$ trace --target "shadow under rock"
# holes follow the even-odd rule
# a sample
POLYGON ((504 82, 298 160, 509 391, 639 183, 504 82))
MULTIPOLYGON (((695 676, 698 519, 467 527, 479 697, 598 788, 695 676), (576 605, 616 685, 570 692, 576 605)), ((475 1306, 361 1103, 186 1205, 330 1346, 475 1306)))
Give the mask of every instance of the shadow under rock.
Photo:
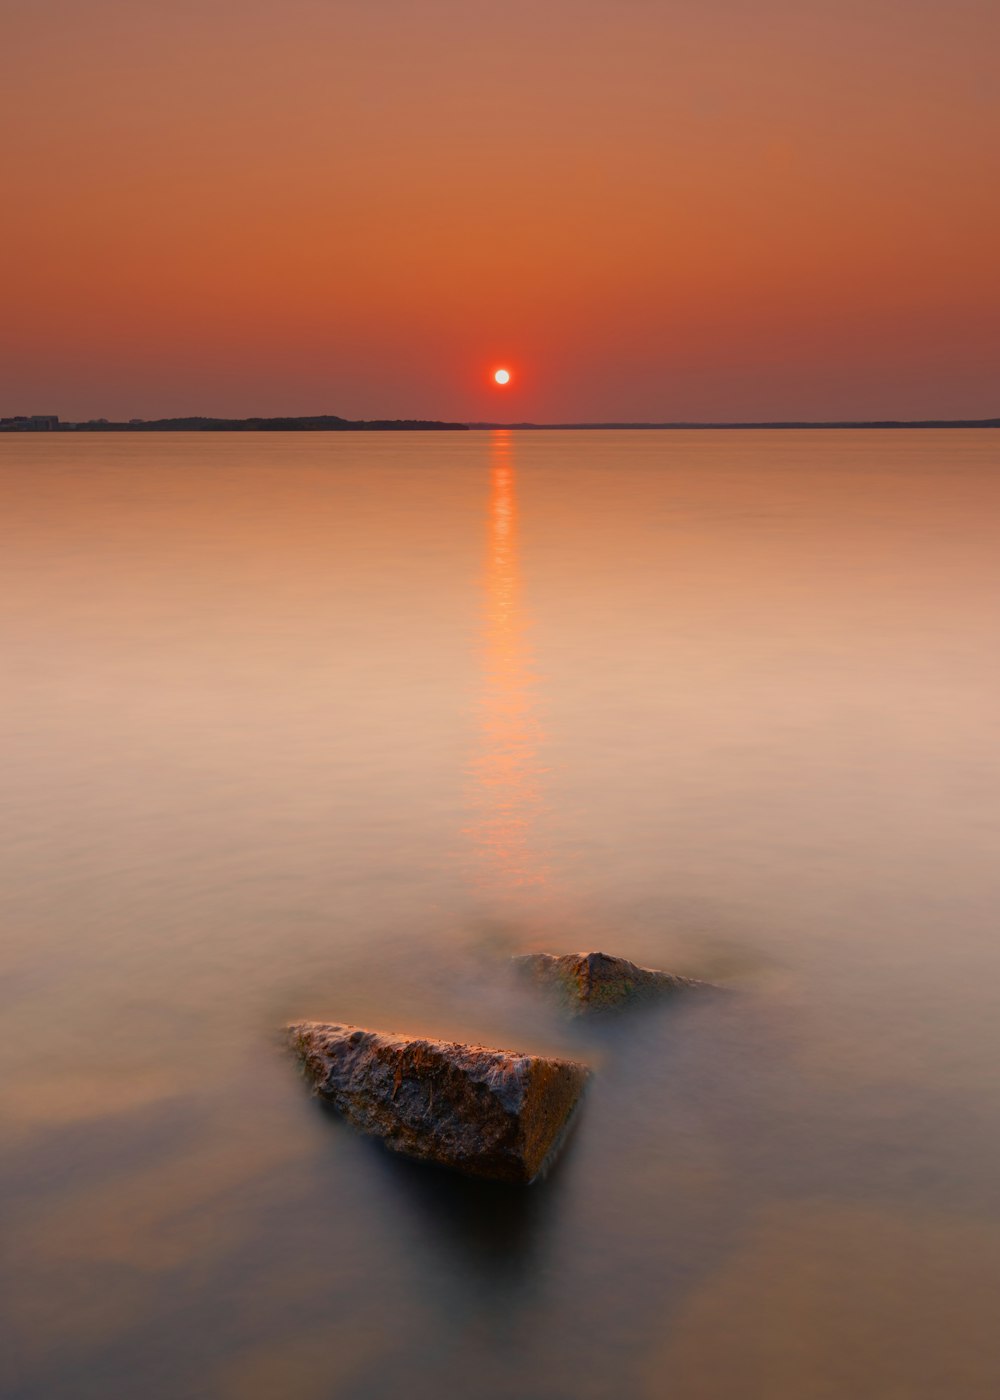
POLYGON ((376 1138, 359 1134, 329 1105, 320 1102, 319 1109, 334 1128, 356 1135, 367 1166, 383 1186, 413 1216, 432 1249, 445 1249, 452 1264, 458 1266, 466 1276, 508 1285, 536 1271, 568 1182, 570 1164, 564 1159, 571 1152, 581 1110, 575 1113, 559 1155, 544 1176, 527 1186, 469 1178, 453 1170, 396 1153, 376 1138))

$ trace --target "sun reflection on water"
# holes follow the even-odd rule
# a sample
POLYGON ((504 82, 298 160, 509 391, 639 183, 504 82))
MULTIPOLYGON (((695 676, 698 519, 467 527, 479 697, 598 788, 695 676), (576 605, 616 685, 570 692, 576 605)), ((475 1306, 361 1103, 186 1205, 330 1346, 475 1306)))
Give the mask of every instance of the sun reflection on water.
POLYGON ((537 711, 537 679, 527 638, 528 623, 524 608, 519 552, 517 483, 512 433, 498 430, 491 442, 490 489, 484 576, 484 602, 481 638, 483 677, 480 703, 481 731, 478 750, 469 768, 475 780, 474 803, 477 815, 467 830, 479 856, 478 885, 495 895, 506 896, 545 884, 549 874, 546 856, 538 840, 538 820, 544 808, 542 781, 545 770, 538 757, 544 737, 537 711))

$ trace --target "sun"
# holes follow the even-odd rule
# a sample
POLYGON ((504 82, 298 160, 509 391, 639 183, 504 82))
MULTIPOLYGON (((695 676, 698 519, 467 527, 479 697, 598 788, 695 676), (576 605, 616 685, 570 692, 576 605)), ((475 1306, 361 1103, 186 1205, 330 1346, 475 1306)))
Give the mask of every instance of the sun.
POLYGON ((510 380, 510 373, 506 368, 501 368, 494 371, 493 378, 497 385, 503 386, 508 384, 510 380))

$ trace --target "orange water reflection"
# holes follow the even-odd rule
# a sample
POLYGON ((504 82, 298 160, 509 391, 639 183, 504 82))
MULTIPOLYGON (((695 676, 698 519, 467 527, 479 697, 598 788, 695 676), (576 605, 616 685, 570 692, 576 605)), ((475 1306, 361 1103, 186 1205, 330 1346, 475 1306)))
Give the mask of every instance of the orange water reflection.
POLYGON ((548 873, 547 859, 539 843, 538 820, 544 807, 542 781, 545 770, 538 757, 544 736, 537 713, 537 681, 527 635, 519 557, 517 487, 513 434, 498 430, 491 441, 490 488, 484 581, 482 648, 481 740, 471 768, 476 784, 474 801, 478 815, 467 830, 479 855, 477 884, 495 894, 503 895, 545 884, 548 873))

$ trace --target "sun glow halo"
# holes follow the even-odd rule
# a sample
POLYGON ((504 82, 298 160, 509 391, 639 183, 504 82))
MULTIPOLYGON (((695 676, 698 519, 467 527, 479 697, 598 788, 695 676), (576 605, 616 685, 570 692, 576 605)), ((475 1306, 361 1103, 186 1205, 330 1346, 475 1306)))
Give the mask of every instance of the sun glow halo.
POLYGON ((502 386, 508 384, 510 377, 510 372, 506 369, 502 368, 496 370, 492 376, 496 384, 502 386))

